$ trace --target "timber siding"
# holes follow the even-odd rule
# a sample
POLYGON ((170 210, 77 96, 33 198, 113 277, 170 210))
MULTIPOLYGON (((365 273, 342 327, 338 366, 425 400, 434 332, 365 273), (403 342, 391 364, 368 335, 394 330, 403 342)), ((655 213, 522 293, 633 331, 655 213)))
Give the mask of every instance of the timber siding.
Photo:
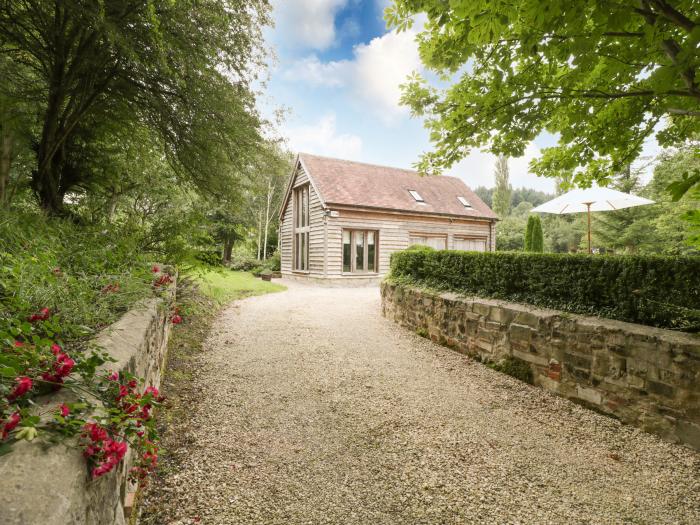
POLYGON ((332 281, 357 282, 376 281, 388 272, 391 253, 408 248, 411 235, 445 236, 446 249, 455 249, 455 238, 482 239, 487 250, 495 251, 496 215, 458 179, 425 179, 412 172, 299 154, 280 212, 280 237, 281 271, 288 276, 332 281), (344 230, 374 231, 378 234, 377 251, 377 271, 373 273, 343 273, 343 253, 342 236, 344 230), (308 272, 294 270, 294 190, 309 184, 310 223, 308 272), (425 200, 431 204, 421 207, 412 202, 400 202, 399 198, 409 195, 405 188, 417 184, 422 195, 430 195, 425 200), (376 199, 381 198, 395 207, 362 206, 361 199, 367 194, 376 199), (466 197, 473 204, 473 208, 454 207, 458 195, 466 197), (324 195, 327 191, 335 199, 348 196, 346 202, 324 202, 324 195), (325 173, 316 173, 312 170, 332 172, 332 179, 325 173), (368 171, 382 169, 381 173, 364 174, 368 171), (305 159, 314 167, 310 172, 305 159))
MULTIPOLYGON (((488 247, 495 242, 490 239, 492 223, 487 221, 452 219, 444 217, 423 217, 412 215, 341 209, 337 211, 340 217, 328 217, 328 246, 327 250, 328 264, 327 276, 337 277, 352 275, 342 273, 342 229, 378 231, 379 241, 378 275, 384 275, 388 272, 391 253, 405 249, 409 246, 409 238, 411 234, 422 233, 446 236, 447 248, 452 250, 455 236, 486 238, 488 247)), ((368 274, 353 274, 359 276, 368 274)), ((332 211, 332 205, 328 205, 332 211)))

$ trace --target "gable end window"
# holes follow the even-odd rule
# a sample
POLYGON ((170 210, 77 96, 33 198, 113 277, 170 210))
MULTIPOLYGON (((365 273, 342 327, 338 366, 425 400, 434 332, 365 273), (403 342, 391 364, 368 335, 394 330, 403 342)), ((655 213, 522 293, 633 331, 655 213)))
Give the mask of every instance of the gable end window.
POLYGON ((342 255, 342 269, 343 273, 378 273, 378 232, 370 230, 369 231, 355 230, 343 230, 342 237, 343 242, 342 255))
POLYGON ((309 249, 310 213, 309 190, 309 185, 307 184, 294 189, 294 196, 293 206, 294 218, 294 270, 299 271, 308 271, 309 249))

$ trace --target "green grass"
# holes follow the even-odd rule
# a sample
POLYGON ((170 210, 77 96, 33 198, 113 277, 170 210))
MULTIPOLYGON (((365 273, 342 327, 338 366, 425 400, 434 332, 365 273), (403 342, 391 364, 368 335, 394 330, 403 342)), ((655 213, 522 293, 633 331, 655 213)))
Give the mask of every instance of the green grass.
POLYGON ((270 282, 263 281, 262 279, 254 277, 251 273, 226 270, 216 271, 209 270, 209 271, 198 272, 194 277, 199 284, 203 294, 220 304, 224 304, 245 297, 287 290, 285 286, 270 282))

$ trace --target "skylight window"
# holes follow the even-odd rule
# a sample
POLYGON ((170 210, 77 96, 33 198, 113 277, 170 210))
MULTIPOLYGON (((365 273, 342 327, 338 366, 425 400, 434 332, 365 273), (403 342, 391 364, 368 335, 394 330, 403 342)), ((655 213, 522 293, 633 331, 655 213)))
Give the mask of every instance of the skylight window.
POLYGON ((457 197, 460 203, 466 208, 472 208, 472 206, 468 200, 462 196, 459 196, 457 197))
POLYGON ((415 201, 420 203, 424 203, 424 199, 422 197, 417 191, 413 190, 408 190, 410 194, 415 200, 415 201))

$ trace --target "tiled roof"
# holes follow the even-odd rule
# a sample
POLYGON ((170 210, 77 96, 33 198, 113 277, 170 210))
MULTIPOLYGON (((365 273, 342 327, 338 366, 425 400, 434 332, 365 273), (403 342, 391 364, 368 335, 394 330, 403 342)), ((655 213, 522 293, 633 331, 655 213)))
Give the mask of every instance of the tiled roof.
POLYGON ((416 171, 381 166, 300 153, 299 157, 315 184, 324 202, 328 204, 407 211, 421 213, 496 219, 496 215, 487 205, 458 178, 446 176, 421 176, 416 171), (424 204, 418 202, 409 194, 409 190, 417 191, 424 200, 424 204), (471 204, 472 208, 466 208, 458 199, 461 195, 471 204))

